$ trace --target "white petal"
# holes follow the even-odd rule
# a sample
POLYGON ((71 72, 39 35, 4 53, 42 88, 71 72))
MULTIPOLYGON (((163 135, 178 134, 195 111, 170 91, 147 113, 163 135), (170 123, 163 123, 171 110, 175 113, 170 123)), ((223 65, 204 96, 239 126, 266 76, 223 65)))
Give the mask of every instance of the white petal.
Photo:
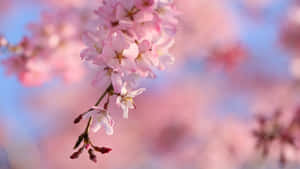
POLYGON ((104 130, 106 130, 106 134, 109 135, 113 135, 114 132, 112 127, 109 127, 104 130))
POLYGON ((138 89, 134 91, 132 91, 129 93, 128 94, 129 97, 134 97, 139 95, 143 93, 146 89, 145 88, 142 88, 138 89))
POLYGON ((114 131, 113 132, 113 127, 112 126, 107 123, 109 122, 106 122, 104 126, 103 124, 103 126, 105 130, 107 135, 112 135, 114 131))
POLYGON ((93 111, 89 111, 89 112, 83 114, 83 118, 86 118, 84 119, 88 118, 93 115, 93 111))
POLYGON ((93 124, 91 128, 92 128, 93 132, 96 132, 100 130, 101 128, 101 123, 95 122, 97 123, 93 124))
POLYGON ((135 108, 132 102, 127 102, 127 107, 131 109, 134 109, 135 108))
POLYGON ((121 95, 120 97, 119 95, 116 100, 116 104, 120 106, 122 105, 121 101, 122 99, 121 95))
POLYGON ((128 119, 128 107, 126 105, 122 104, 121 107, 123 111, 123 118, 128 119))
POLYGON ((131 43, 128 48, 123 51, 123 55, 130 59, 135 59, 138 55, 139 51, 138 47, 135 43, 131 43))
POLYGON ((127 89, 126 88, 127 84, 125 83, 124 83, 121 89, 121 95, 126 95, 127 93, 127 89))
POLYGON ((121 91, 123 80, 122 82, 121 75, 118 73, 114 73, 111 75, 111 79, 115 92, 120 92, 120 89, 121 91))

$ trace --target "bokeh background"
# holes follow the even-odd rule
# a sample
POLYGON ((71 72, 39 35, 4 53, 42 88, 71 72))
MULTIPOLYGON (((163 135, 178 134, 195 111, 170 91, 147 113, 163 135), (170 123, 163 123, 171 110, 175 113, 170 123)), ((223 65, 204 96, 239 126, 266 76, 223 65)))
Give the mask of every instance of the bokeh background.
MULTIPOLYGON (((255 126, 255 113, 269 113, 281 107, 290 112, 299 106, 300 52, 298 48, 300 43, 300 5, 298 1, 291 0, 176 0, 177 8, 182 12, 175 45, 172 50, 176 58, 176 63, 165 72, 157 72, 157 79, 143 81, 142 85, 147 87, 147 91, 136 99, 137 109, 130 112, 128 121, 121 118, 121 111, 117 108, 113 108, 112 115, 116 122, 114 136, 106 136, 103 131, 92 135, 94 141, 100 145, 112 147, 113 152, 98 157, 98 163, 92 163, 86 154, 74 161, 69 158, 74 143, 85 126, 72 124, 74 118, 94 103, 103 90, 91 86, 92 74, 85 64, 86 72, 82 79, 74 83, 64 83, 60 78, 56 78, 39 87, 24 87, 16 77, 6 75, 4 68, 0 66, 0 169, 64 169, 95 168, 124 169, 128 168, 185 169, 239 169, 274 168, 280 167, 276 155, 264 159, 255 147, 255 140, 251 132, 255 126)), ((94 2, 83 0, 0 0, 0 33, 6 36, 11 43, 18 43, 24 35, 29 35, 27 27, 28 23, 40 23, 42 11, 54 12, 58 8, 83 8, 94 2)), ((291 150, 288 154, 289 160, 286 168, 300 168, 298 152, 291 150)), ((2 52, 0 59, 7 58, 7 54, 2 52)), ((73 58, 80 60, 79 53, 73 58)))

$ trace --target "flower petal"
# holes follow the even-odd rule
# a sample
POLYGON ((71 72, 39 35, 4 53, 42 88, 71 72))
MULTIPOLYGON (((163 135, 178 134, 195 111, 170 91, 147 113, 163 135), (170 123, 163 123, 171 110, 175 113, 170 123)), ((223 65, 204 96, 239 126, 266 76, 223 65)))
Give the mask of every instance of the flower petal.
POLYGON ((128 119, 128 111, 129 111, 127 106, 125 104, 121 104, 121 107, 123 111, 123 118, 128 119))
POLYGON ((129 97, 134 97, 139 95, 143 93, 146 89, 145 88, 142 88, 138 89, 134 91, 132 91, 129 93, 128 94, 129 97))
POLYGON ((91 129, 92 127, 93 132, 96 132, 100 130, 102 126, 101 123, 97 122, 96 122, 92 125, 91 129))

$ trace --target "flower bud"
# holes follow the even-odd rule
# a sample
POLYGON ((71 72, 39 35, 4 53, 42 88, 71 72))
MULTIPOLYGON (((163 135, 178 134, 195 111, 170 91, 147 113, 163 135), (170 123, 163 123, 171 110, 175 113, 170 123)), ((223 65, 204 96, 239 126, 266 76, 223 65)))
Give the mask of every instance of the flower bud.
POLYGON ((75 159, 79 157, 79 156, 82 152, 83 151, 83 147, 81 147, 78 151, 73 153, 70 157, 71 159, 75 159))
POLYGON ((103 154, 109 153, 109 152, 113 150, 110 148, 104 147, 100 147, 94 146, 94 148, 93 146, 94 150, 103 154))
POLYGON ((83 116, 81 113, 74 121, 74 124, 76 124, 80 122, 82 120, 83 116))
POLYGON ((91 149, 88 150, 90 160, 96 163, 97 162, 96 155, 95 155, 93 150, 91 149))

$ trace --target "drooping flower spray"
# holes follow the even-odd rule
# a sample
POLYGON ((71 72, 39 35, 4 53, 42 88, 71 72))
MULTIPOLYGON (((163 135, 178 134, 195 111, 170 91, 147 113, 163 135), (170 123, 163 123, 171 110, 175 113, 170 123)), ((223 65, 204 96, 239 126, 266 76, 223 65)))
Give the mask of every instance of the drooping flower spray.
POLYGON ((135 108, 134 98, 144 92, 145 88, 138 88, 138 80, 144 78, 155 78, 154 69, 164 70, 166 66, 173 63, 174 59, 168 51, 174 42, 174 36, 176 32, 177 20, 178 14, 172 1, 162 0, 104 0, 95 12, 96 18, 91 22, 93 23, 84 34, 82 38, 87 47, 81 53, 81 58, 95 65, 97 70, 97 74, 92 85, 106 88, 94 106, 76 118, 74 123, 78 123, 84 118, 88 118, 88 123, 85 130, 79 137, 73 149, 77 149, 83 141, 84 145, 71 155, 71 159, 77 158, 84 148, 88 149, 88 152, 92 161, 96 162, 96 157, 94 151, 105 153, 110 152, 110 148, 94 146, 89 137, 89 128, 96 132, 103 127, 108 135, 113 134, 113 122, 108 109, 111 102, 111 97, 116 96, 115 103, 120 107, 123 112, 123 117, 128 118, 129 109, 135 108), (106 99, 102 107, 100 106, 103 99, 106 99))

